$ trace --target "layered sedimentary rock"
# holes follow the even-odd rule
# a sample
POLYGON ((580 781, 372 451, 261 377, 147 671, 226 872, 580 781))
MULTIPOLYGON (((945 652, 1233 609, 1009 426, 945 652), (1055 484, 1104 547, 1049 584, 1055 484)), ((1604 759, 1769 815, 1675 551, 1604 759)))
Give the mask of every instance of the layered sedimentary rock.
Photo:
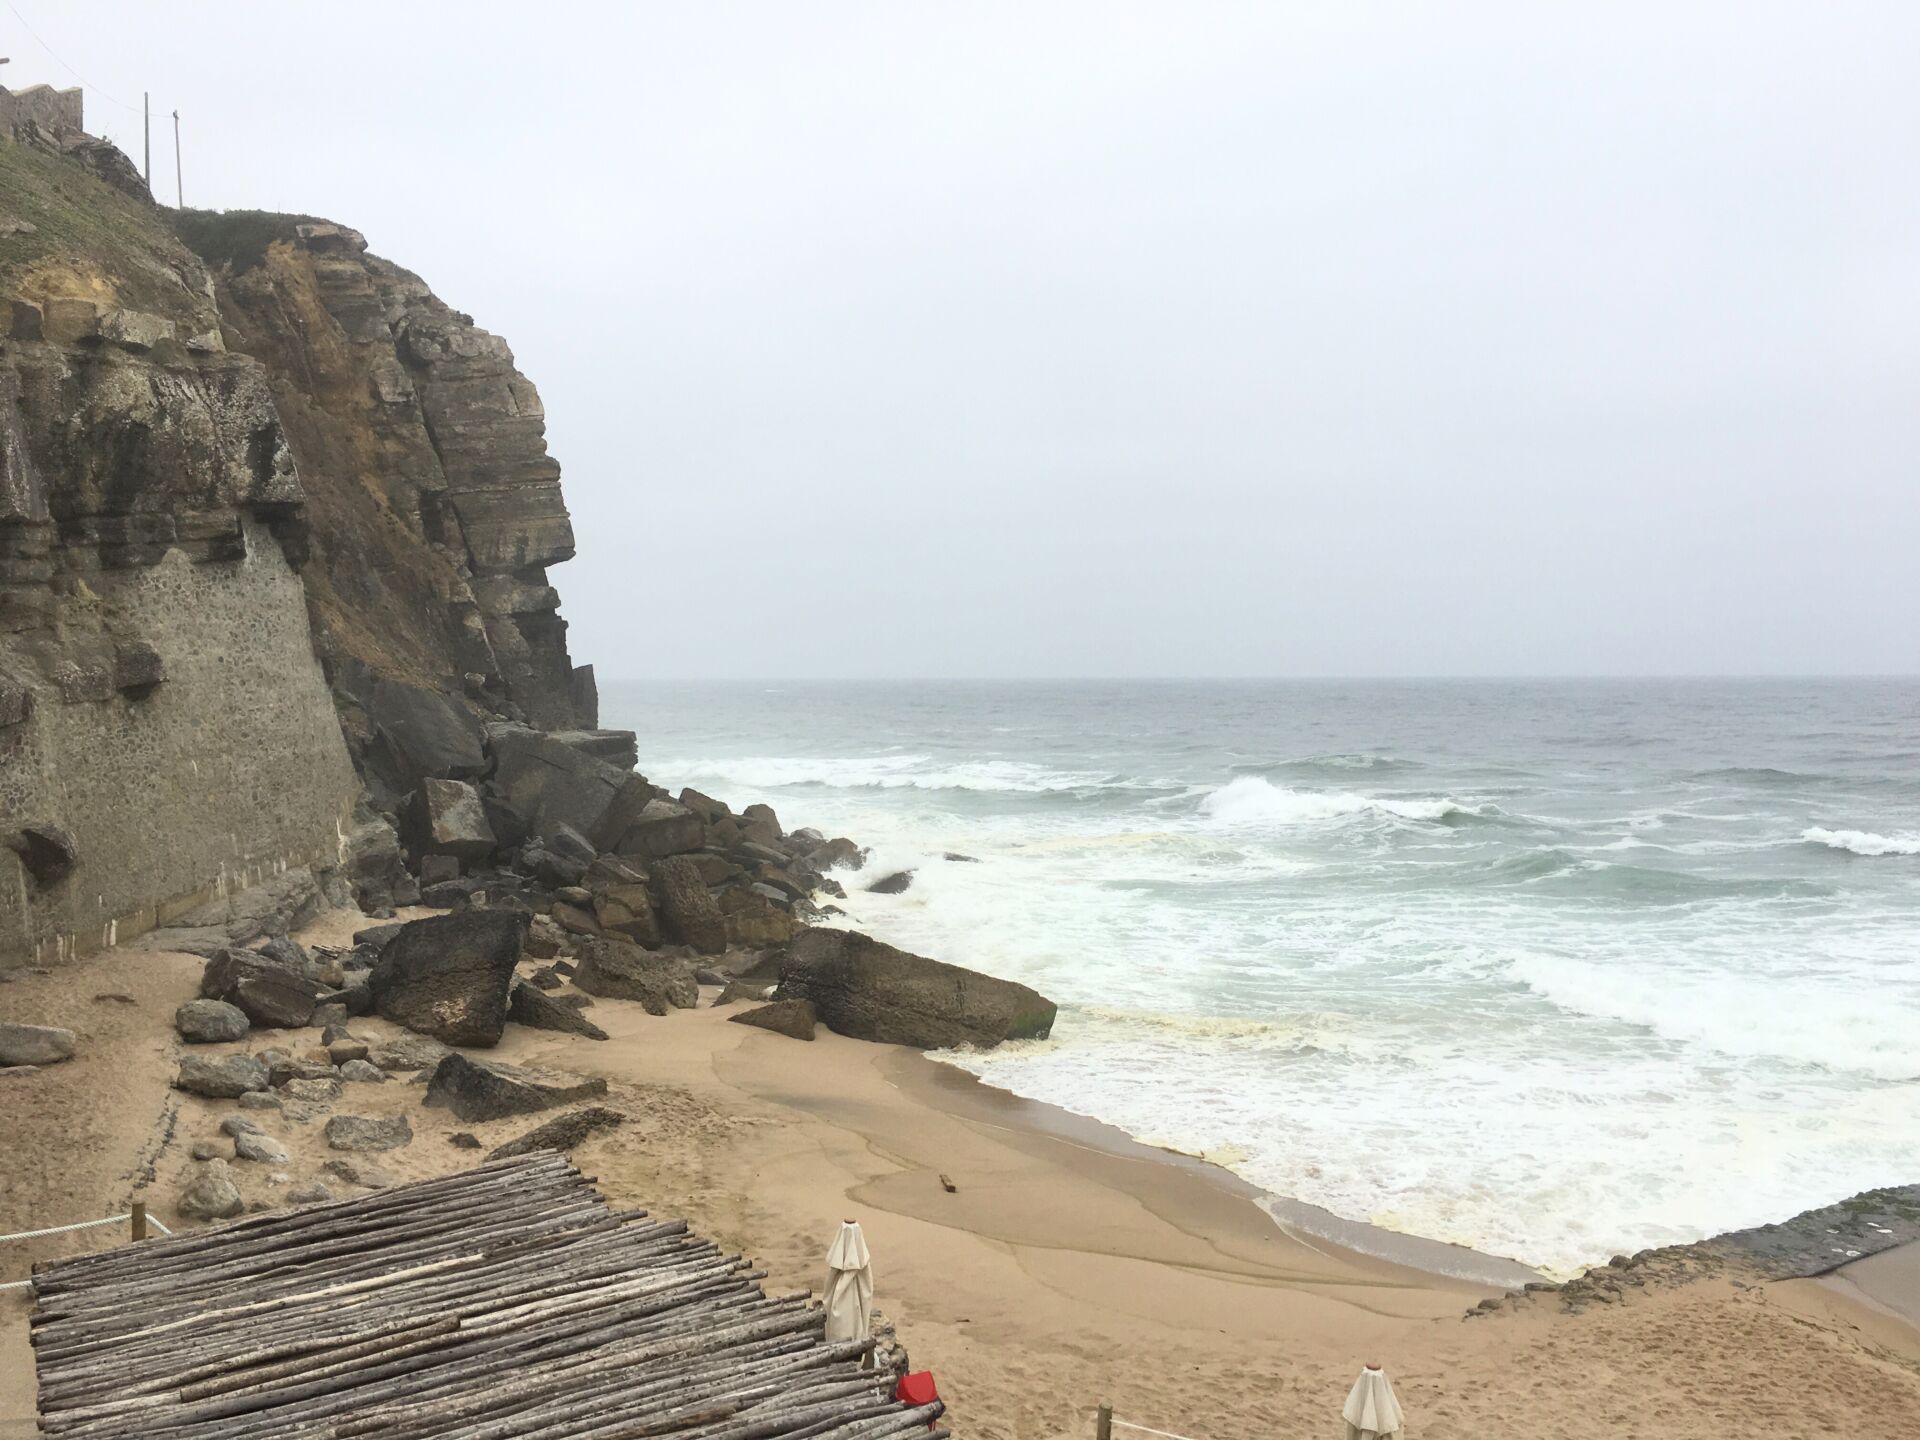
POLYGON ((0 964, 105 944, 295 866, 335 866, 357 786, 309 631, 303 587, 304 492, 261 365, 222 347, 209 275, 148 202, 100 180, 58 145, 0 140, 0 213, 10 237, 0 256, 0 565, 0 964))

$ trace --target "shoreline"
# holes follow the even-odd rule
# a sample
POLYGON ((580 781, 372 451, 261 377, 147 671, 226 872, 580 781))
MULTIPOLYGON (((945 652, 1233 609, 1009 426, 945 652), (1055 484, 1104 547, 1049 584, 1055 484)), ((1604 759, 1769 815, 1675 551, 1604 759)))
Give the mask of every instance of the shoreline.
POLYGON ((1511 1289, 1546 1277, 1523 1263, 1460 1245, 1348 1219, 1310 1203, 1269 1191, 1204 1157, 1140 1141, 1109 1122, 1010 1091, 931 1054, 906 1053, 886 1066, 911 1102, 934 1105, 955 1116, 1054 1138, 1065 1144, 1120 1161, 1169 1166, 1224 1194, 1249 1203, 1289 1240, 1312 1249, 1316 1241, 1352 1256, 1381 1261, 1447 1281, 1496 1290, 1511 1289))
MULTIPOLYGON (((1100 1402, 1130 1422, 1210 1440, 1256 1431, 1321 1433, 1364 1360, 1384 1360, 1422 1440, 1476 1440, 1491 1432, 1593 1440, 1646 1431, 1707 1440, 1742 1422, 1770 1434, 1816 1433, 1857 1423, 1861 1394, 1876 1393, 1887 1433, 1920 1432, 1920 1330, 1825 1284, 1709 1275, 1673 1288, 1648 1286, 1574 1314, 1546 1295, 1465 1318, 1501 1289, 1417 1268, 1409 1251, 1382 1258, 1279 1225, 1251 1186, 1210 1163, 1143 1145, 1097 1122, 1009 1094, 925 1055, 821 1032, 811 1044, 731 1022, 707 990, 701 1008, 658 1017, 616 1000, 591 1007, 609 1041, 510 1026, 502 1045, 474 1057, 603 1076, 626 1123, 578 1144, 571 1157, 613 1203, 676 1217, 767 1270, 770 1291, 819 1290, 826 1242, 841 1217, 860 1218, 875 1256, 875 1303, 951 1405, 956 1434, 1024 1440, 1086 1440, 1100 1402)), ((0 988, 0 1015, 34 1013, 84 1031, 75 1059, 8 1082, 22 1102, 0 1117, 0 1152, 17 1158, 0 1186, 0 1230, 100 1214, 136 1180, 165 1223, 194 1164, 187 1154, 233 1107, 166 1089, 176 1053, 171 1007, 194 994, 202 964, 189 956, 115 950, 0 988)), ((411 1117, 413 1141, 376 1158, 398 1180, 454 1172, 552 1114, 466 1125, 420 1104, 419 1076, 399 1074, 385 1084, 348 1086, 340 1112, 411 1117), (451 1142, 460 1129, 479 1137, 479 1152, 451 1142)), ((20 1298, 0 1301, 0 1434, 31 1434, 32 1364, 20 1298)), ((268 1128, 290 1151, 287 1184, 330 1176, 317 1116, 265 1111, 268 1128)), ((112 1243, 93 1231, 8 1249, 9 1267, 112 1243)), ((249 1201, 285 1203, 264 1166, 239 1163, 233 1172, 249 1201)), ((301 937, 326 942, 355 923, 342 914, 301 937)), ((377 1019, 352 1022, 372 1039, 401 1033, 377 1019)), ((266 1031, 243 1048, 286 1040, 266 1031)))

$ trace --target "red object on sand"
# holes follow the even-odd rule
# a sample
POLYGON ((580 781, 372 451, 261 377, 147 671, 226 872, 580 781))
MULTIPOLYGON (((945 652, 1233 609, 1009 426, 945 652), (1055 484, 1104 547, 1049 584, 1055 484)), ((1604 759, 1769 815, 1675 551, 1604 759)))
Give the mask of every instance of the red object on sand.
POLYGON ((934 1378, 929 1371, 912 1372, 901 1378, 896 1387, 896 1399, 912 1407, 926 1406, 939 1398, 934 1378))

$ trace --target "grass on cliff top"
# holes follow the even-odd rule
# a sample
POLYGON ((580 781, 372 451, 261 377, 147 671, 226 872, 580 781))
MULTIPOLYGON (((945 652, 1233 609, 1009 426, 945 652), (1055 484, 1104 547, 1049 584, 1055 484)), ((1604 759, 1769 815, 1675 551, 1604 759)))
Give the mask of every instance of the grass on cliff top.
POLYGON ((29 273, 68 267, 82 276, 92 273, 108 280, 128 306, 170 314, 180 310, 184 288, 167 263, 169 250, 184 263, 163 211, 107 185, 80 163, 24 142, 0 142, 0 216, 29 222, 34 230, 0 237, 0 288, 18 294, 15 282, 29 273))
POLYGON ((294 241, 296 225, 311 223, 327 223, 312 216, 240 209, 223 211, 186 209, 173 212, 173 226, 182 241, 212 269, 228 268, 231 274, 239 275, 261 264, 269 246, 277 240, 294 241))

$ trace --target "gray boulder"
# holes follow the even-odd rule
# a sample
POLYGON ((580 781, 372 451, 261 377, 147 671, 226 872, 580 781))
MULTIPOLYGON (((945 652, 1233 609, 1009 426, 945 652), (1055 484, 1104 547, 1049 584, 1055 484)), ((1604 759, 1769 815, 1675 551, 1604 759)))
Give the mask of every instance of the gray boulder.
POLYGON ((413 921, 386 945, 368 979, 376 1013, 417 1033, 454 1045, 493 1046, 499 1042, 507 1016, 509 990, 531 918, 523 910, 469 910, 413 921))
POLYGON ((296 1186, 288 1192, 287 1198, 290 1204, 309 1204, 331 1202, 334 1197, 332 1192, 324 1183, 313 1181, 296 1186))
POLYGON ((675 942, 690 945, 701 954, 720 954, 728 947, 725 921, 696 864, 682 855, 659 860, 651 869, 651 887, 666 936, 675 942))
POLYGON ((652 1015, 665 1015, 669 1008, 692 1008, 698 1005, 698 987, 685 962, 613 939, 582 939, 574 983, 581 990, 599 997, 637 1001, 652 1015))
POLYGON ((1054 1004, 1028 987, 895 949, 853 931, 809 929, 795 938, 783 963, 776 999, 810 999, 821 1021, 834 1031, 855 1038, 927 1049, 969 1045, 989 1048, 1005 1040, 1047 1037, 1057 1012, 1054 1004))
POLYGON ((461 780, 427 778, 415 793, 410 820, 411 838, 417 853, 446 856, 469 862, 485 860, 498 844, 487 819, 478 789, 461 780))
POLYGON ((446 1046, 426 1036, 404 1035, 389 1040, 375 1042, 369 1047, 368 1060, 385 1071, 415 1071, 434 1068, 449 1052, 446 1046))
POLYGON ((250 1092, 267 1090, 270 1082, 269 1065, 253 1056, 244 1054, 190 1055, 183 1057, 173 1082, 174 1088, 210 1098, 236 1098, 250 1092))
POLYGON ((362 1058, 355 1058, 344 1061, 339 1070, 340 1078, 345 1081, 364 1083, 384 1083, 390 1078, 387 1073, 362 1058))
POLYGON ((697 813, 685 806, 669 800, 657 798, 648 801, 616 844, 618 854, 651 860, 700 850, 706 841, 707 824, 697 813))
POLYGON ((493 1150, 487 1157, 489 1161, 525 1154, 544 1149, 566 1152, 595 1132, 623 1125, 625 1118, 620 1112, 602 1106, 589 1106, 568 1112, 493 1150))
POLYGON ((535 1070, 493 1062, 474 1061, 454 1052, 439 1063, 429 1082, 424 1104, 450 1108, 460 1120, 486 1121, 524 1113, 532 1113, 577 1100, 595 1098, 606 1094, 607 1084, 603 1078, 535 1070))
POLYGON ((262 1133, 242 1132, 233 1137, 236 1158, 260 1163, 285 1164, 290 1158, 287 1150, 279 1141, 262 1133))
POLYGON ((911 885, 915 873, 911 869, 892 873, 877 880, 865 887, 868 893, 891 895, 904 893, 911 885))
POLYGON ((70 1058, 75 1051, 76 1037, 72 1031, 63 1028, 11 1022, 0 1022, 0 1066, 38 1066, 56 1063, 70 1058))
POLYGON ((324 1132, 327 1143, 333 1150, 359 1152, 382 1152, 407 1145, 413 1137, 410 1125, 404 1115, 388 1117, 368 1117, 349 1115, 335 1115, 328 1120, 324 1132))
POLYGON ((225 1162, 215 1158, 195 1172, 190 1182, 176 1202, 176 1209, 183 1217, 210 1220, 229 1218, 241 1214, 245 1208, 245 1202, 225 1162))
POLYGON ((605 1040, 609 1038, 606 1032, 587 1018, 576 1008, 553 998, 542 989, 524 980, 516 981, 511 997, 509 1017, 513 1022, 531 1028, 577 1034, 596 1040, 605 1040))
POLYGON ((204 968, 200 990, 202 998, 221 1000, 240 1010, 252 1025, 264 1028, 298 1028, 307 1024, 320 1000, 331 993, 330 987, 304 964, 288 965, 282 955, 271 955, 245 949, 227 948, 219 950, 204 968))
POLYGON ((729 1022, 758 1027, 798 1040, 811 1041, 815 1039, 817 1018, 813 1004, 804 998, 778 1001, 728 1016, 729 1022))

